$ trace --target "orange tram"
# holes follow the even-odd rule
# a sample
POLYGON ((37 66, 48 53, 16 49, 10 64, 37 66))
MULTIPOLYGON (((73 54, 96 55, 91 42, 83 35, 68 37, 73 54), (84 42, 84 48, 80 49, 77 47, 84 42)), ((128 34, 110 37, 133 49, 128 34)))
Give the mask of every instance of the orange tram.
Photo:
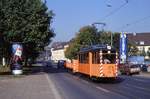
POLYGON ((78 59, 76 60, 72 60, 72 62, 70 63, 66 62, 66 63, 65 67, 70 69, 75 73, 79 73, 87 75, 91 77, 91 78, 95 77, 96 78, 116 78, 118 73, 118 60, 119 62, 118 58, 118 54, 115 49, 111 48, 110 46, 102 45, 94 45, 96 46, 91 46, 86 48, 82 48, 79 52, 78 55, 78 59))

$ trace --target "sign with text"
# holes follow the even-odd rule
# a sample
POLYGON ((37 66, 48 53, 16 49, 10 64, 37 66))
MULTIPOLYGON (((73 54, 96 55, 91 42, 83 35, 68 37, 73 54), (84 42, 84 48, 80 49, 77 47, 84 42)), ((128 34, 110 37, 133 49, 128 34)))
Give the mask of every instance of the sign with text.
POLYGON ((20 44, 18 44, 16 43, 12 45, 12 49, 13 55, 15 55, 21 57, 23 48, 22 49, 22 45, 20 44))
POLYGON ((127 54, 127 37, 125 33, 121 33, 120 36, 120 61, 121 63, 125 63, 126 62, 127 54))
POLYGON ((14 43, 16 42, 12 43, 12 53, 11 66, 11 70, 13 74, 17 75, 18 74, 22 74, 22 55, 23 47, 21 43, 14 43))

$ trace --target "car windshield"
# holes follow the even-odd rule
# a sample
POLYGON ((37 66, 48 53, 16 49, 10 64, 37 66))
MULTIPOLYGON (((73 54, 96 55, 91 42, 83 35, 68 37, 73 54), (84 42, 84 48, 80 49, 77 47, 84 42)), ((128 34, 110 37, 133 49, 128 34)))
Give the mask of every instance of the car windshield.
POLYGON ((140 66, 138 65, 132 65, 129 67, 134 68, 138 68, 140 66))

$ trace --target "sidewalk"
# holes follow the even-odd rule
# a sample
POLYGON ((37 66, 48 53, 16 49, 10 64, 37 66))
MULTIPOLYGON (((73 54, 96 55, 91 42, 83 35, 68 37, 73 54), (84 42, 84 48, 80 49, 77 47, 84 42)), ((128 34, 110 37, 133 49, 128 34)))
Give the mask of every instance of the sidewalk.
POLYGON ((141 72, 141 74, 139 76, 150 78, 150 72, 141 72))
POLYGON ((60 97, 57 91, 56 91, 54 83, 52 82, 48 75, 49 74, 44 73, 40 73, 35 75, 30 75, 19 77, 3 79, 0 79, 0 97, 4 99, 56 99, 60 98, 60 97))
POLYGON ((139 74, 133 76, 142 77, 150 78, 150 72, 142 72, 139 74))

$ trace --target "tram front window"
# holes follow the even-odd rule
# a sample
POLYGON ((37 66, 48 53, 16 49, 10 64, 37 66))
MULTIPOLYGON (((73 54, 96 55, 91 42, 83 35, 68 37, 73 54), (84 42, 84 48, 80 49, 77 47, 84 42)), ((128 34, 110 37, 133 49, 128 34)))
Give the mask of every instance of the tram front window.
POLYGON ((112 53, 110 54, 103 54, 103 63, 106 64, 111 64, 116 62, 116 55, 112 53))

